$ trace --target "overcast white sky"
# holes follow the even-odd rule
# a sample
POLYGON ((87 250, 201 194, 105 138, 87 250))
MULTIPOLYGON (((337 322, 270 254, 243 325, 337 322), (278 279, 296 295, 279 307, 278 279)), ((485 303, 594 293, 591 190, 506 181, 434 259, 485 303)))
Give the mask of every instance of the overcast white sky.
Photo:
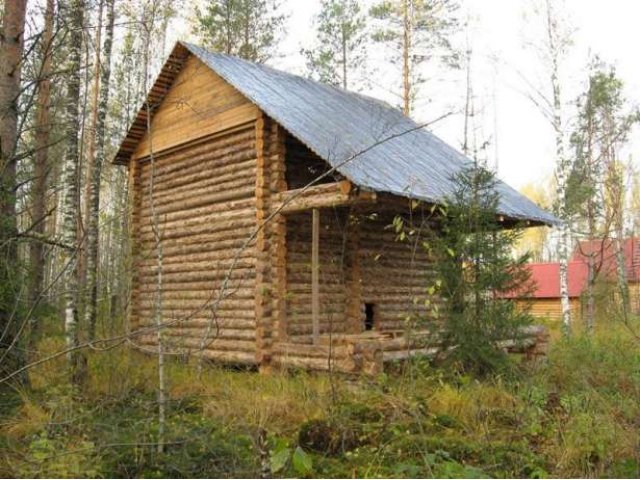
MULTIPOLYGON (((469 36, 473 50, 473 82, 483 126, 477 137, 491 141, 488 157, 490 165, 498 158, 500 177, 517 188, 529 182, 542 182, 552 174, 554 159, 553 133, 543 117, 523 93, 527 88, 519 75, 523 75, 533 84, 541 84, 543 71, 534 53, 525 47, 526 40, 536 36, 536 27, 530 14, 532 0, 461 0, 464 16, 472 21, 469 36)), ((632 103, 640 104, 640 27, 640 0, 565 0, 566 14, 574 30, 574 43, 564 69, 564 101, 570 105, 581 91, 587 74, 586 66, 590 55, 597 54, 604 60, 615 65, 619 75, 625 82, 626 95, 632 103)), ((313 40, 313 17, 319 9, 319 0, 285 0, 284 9, 289 12, 288 32, 282 46, 282 56, 271 62, 273 66, 296 73, 304 72, 304 62, 299 53, 301 46, 308 46, 313 40)), ((465 88, 464 72, 436 72, 429 70, 426 75, 435 79, 424 86, 414 116, 417 120, 428 121, 463 105, 465 88), (425 104, 425 98, 436 99, 425 104)), ((363 92, 397 104, 397 99, 390 92, 398 83, 379 48, 371 54, 371 63, 376 72, 377 85, 363 92)), ((446 141, 457 148, 461 146, 463 115, 454 115, 432 126, 432 130, 446 141)), ((173 33, 178 38, 190 39, 186 22, 181 22, 173 33)), ((639 134, 635 131, 631 148, 624 154, 628 158, 640 145, 639 134)), ((456 40, 462 47, 466 34, 462 30, 456 40)), ((368 5, 372 0, 363 0, 363 4, 368 5)))

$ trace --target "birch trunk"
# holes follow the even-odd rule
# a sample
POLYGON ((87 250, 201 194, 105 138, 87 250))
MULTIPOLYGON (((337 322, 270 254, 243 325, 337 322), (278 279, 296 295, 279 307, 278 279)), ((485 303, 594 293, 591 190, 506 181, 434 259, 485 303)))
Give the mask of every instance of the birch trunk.
POLYGON ((65 250, 63 256, 65 315, 65 332, 67 348, 72 350, 67 354, 72 379, 76 384, 82 380, 81 357, 78 347, 79 343, 78 328, 77 295, 78 284, 76 264, 78 251, 77 247, 78 243, 78 165, 79 161, 78 136, 80 129, 80 88, 81 80, 82 36, 84 9, 84 0, 71 0, 61 6, 61 14, 69 20, 69 48, 67 69, 69 73, 65 103, 64 132, 65 149, 63 162, 62 177, 64 192, 62 204, 62 242, 67 245, 76 247, 74 251, 65 250))
POLYGON ((105 123, 109 98, 109 89, 111 70, 110 64, 113 40, 114 21, 115 15, 114 6, 115 0, 107 0, 107 22, 104 46, 104 62, 100 63, 98 55, 97 61, 101 68, 100 92, 95 125, 95 154, 91 153, 89 159, 91 177, 88 191, 89 195, 89 201, 87 211, 87 232, 86 253, 87 293, 85 315, 85 321, 88 327, 88 334, 91 341, 95 336, 95 331, 97 312, 97 286, 98 260, 99 224, 100 190, 102 169, 105 158, 105 123))
MULTIPOLYGON (((616 140, 609 140, 608 143, 607 153, 609 166, 610 186, 610 192, 609 197, 611 202, 612 222, 614 231, 613 240, 613 245, 616 264, 616 272, 621 311, 623 321, 627 322, 630 305, 628 282, 626 272, 626 264, 624 248, 624 183, 621 165, 616 160, 616 149, 613 143, 616 140)), ((611 123, 610 118, 607 122, 611 123)))
MULTIPOLYGON (((54 21, 54 0, 47 0, 44 18, 44 28, 42 38, 42 64, 40 71, 36 108, 35 150, 34 165, 34 180, 32 193, 33 203, 33 231, 39 235, 44 235, 46 230, 46 196, 48 176, 48 160, 51 124, 50 115, 52 60, 52 45, 54 21)), ((44 245, 40 242, 31 242, 30 247, 30 267, 32 273, 30 291, 30 298, 32 305, 39 300, 44 282, 45 263, 44 252, 44 245)), ((32 336, 36 334, 37 322, 34 315, 32 322, 32 336)))
POLYGON ((617 225, 614 240, 614 245, 616 261, 616 269, 619 293, 621 298, 621 303, 622 317, 624 322, 628 322, 628 315, 630 307, 630 303, 628 281, 626 273, 626 264, 625 255, 623 247, 624 242, 622 228, 617 225))
POLYGON ((560 292, 562 315, 562 325, 563 333, 568 337, 571 333, 571 317, 568 282, 568 263, 570 243, 570 228, 567 207, 567 180, 569 168, 564 149, 564 136, 561 112, 561 93, 559 75, 559 59, 561 52, 561 47, 558 43, 556 30, 557 26, 553 15, 551 1, 547 0, 546 16, 549 54, 551 58, 551 66, 550 79, 552 91, 552 124, 555 136, 556 158, 556 175, 557 187, 556 191, 559 207, 558 215, 561 221, 559 245, 560 281, 560 292))
MULTIPOLYGON (((90 123, 87 129, 83 123, 82 147, 86 147, 86 157, 82 157, 84 151, 80 151, 81 161, 85 162, 84 167, 84 195, 82 199, 82 208, 80 213, 82 220, 79 225, 82 248, 80 252, 78 263, 79 273, 78 277, 82 285, 86 287, 87 275, 87 252, 86 243, 88 239, 88 226, 90 219, 91 192, 93 177, 93 170, 95 162, 95 150, 99 95, 100 91, 101 53, 101 40, 103 25, 104 0, 100 0, 98 6, 98 16, 95 31, 93 70, 91 77, 91 100, 90 123), (84 141, 84 132, 87 132, 87 137, 84 141)), ((85 100, 89 89, 89 70, 87 67, 85 87, 85 100)), ((90 295, 87 288, 83 288, 83 300, 85 304, 90 295)), ((86 57, 89 64, 89 52, 87 47, 86 57)))

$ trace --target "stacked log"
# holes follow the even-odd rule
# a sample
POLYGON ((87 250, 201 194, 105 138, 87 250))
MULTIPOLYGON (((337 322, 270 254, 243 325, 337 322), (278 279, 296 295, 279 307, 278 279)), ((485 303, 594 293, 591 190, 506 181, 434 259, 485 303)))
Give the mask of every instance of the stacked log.
MULTIPOLYGON (((159 223, 154 226, 151 198, 151 163, 147 157, 135 162, 133 227, 134 257, 131 321, 133 330, 151 327, 157 289, 156 281, 159 270, 155 259, 156 227, 163 248, 162 285, 162 316, 167 344, 174 351, 198 351, 204 335, 209 332, 204 356, 214 359, 246 363, 255 362, 256 340, 255 299, 256 256, 254 244, 241 251, 243 244, 252 233, 256 223, 256 146, 255 125, 253 121, 243 125, 154 155, 155 171, 153 178, 153 204, 159 223)), ((155 332, 135 337, 138 343, 147 347, 156 347, 155 332)))
MULTIPOLYGON (((311 299, 312 294, 311 283, 311 251, 312 225, 311 212, 304 212, 287 216, 286 258, 287 268, 286 318, 287 334, 291 341, 304 342, 311 342, 312 324, 311 299)), ((343 234, 345 226, 345 215, 338 210, 322 209, 320 216, 320 242, 319 257, 320 269, 319 273, 320 287, 320 334, 332 332, 337 333, 345 331, 346 325, 345 319, 346 299, 349 294, 345 289, 344 261, 345 239, 343 234)))
POLYGON ((437 298, 428 298, 427 289, 434 274, 432 262, 422 245, 424 238, 413 238, 400 242, 395 231, 389 228, 396 213, 405 213, 405 211, 400 210, 396 211, 382 210, 374 216, 370 215, 363 216, 360 226, 359 243, 359 266, 361 274, 362 302, 375 304, 375 327, 383 332, 406 329, 406 317, 427 317, 430 311, 425 305, 424 300, 437 301, 437 298))

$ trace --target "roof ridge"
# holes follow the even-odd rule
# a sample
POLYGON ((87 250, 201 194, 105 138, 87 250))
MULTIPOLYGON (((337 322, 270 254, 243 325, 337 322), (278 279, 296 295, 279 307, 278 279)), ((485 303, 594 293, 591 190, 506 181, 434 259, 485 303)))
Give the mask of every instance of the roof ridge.
POLYGON ((195 54, 192 49, 200 50, 208 55, 230 59, 241 62, 251 67, 270 71, 277 74, 284 75, 310 82, 319 87, 330 89, 337 93, 342 94, 360 97, 365 100, 373 101, 379 103, 388 108, 393 109, 401 113, 400 109, 392 105, 386 101, 377 97, 327 83, 302 75, 283 70, 264 63, 257 63, 234 55, 211 51, 199 45, 189 42, 179 40, 178 43, 180 43, 195 54))

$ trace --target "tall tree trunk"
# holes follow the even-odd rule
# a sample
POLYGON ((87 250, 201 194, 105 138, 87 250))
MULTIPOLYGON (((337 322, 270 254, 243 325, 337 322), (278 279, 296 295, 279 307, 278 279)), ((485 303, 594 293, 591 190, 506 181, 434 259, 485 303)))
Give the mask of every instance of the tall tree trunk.
POLYGON ((556 43, 555 21, 552 10, 551 0, 547 0, 546 18, 547 24, 548 47, 552 62, 551 66, 550 79, 552 91, 552 99, 553 111, 552 124, 555 136, 556 158, 556 174, 557 188, 556 192, 559 206, 558 214, 561 221, 559 245, 560 281, 560 292, 562 315, 562 325, 563 333, 568 337, 571 333, 571 317, 568 282, 568 266, 570 242, 570 228, 567 205, 567 180, 569 168, 564 149, 564 136, 561 112, 561 93, 559 75, 559 47, 556 43))
POLYGON ((347 90, 348 86, 348 77, 347 79, 348 71, 347 65, 348 63, 348 59, 347 44, 345 27, 343 23, 341 30, 341 38, 342 60, 342 85, 344 90, 347 90))
MULTIPOLYGON (((91 192, 93 179, 93 171, 95 163, 96 135, 101 77, 101 66, 102 30, 103 26, 102 22, 104 5, 104 0, 100 0, 98 7, 98 15, 94 46, 94 56, 92 80, 91 95, 91 115, 86 144, 86 166, 83 203, 83 208, 80 214, 83 216, 81 225, 84 235, 81 243, 84 245, 88 240, 88 226, 90 219, 91 192)), ((78 263, 79 274, 79 278, 83 285, 86 285, 87 275, 87 250, 86 247, 81 250, 78 263)), ((85 303, 90 295, 85 287, 85 303)), ((87 50, 87 64, 88 62, 89 53, 87 50)))
POLYGON ((19 321, 14 314, 14 307, 17 301, 18 272, 16 243, 13 238, 17 230, 16 207, 16 153, 19 135, 18 128, 18 102, 20 90, 26 9, 26 0, 5 0, 0 39, 0 349, 14 349, 11 356, 15 361, 8 364, 0 365, 0 370, 10 370, 24 361, 20 349, 14 348, 20 333, 19 321))
POLYGON ((627 322, 630 306, 630 301, 624 245, 624 180, 622 170, 622 165, 616 161, 616 150, 614 146, 610 144, 610 172, 611 196, 613 218, 612 220, 614 232, 613 239, 613 245, 616 263, 616 272, 621 311, 623 321, 627 322))
MULTIPOLYGON (((148 193, 151 210, 152 224, 156 254, 157 267, 155 296, 153 310, 154 322, 156 330, 157 348, 158 383, 157 395, 158 409, 158 429, 157 446, 159 454, 164 451, 166 420, 166 393, 165 352, 163 329, 163 247, 160 229, 160 219, 156 210, 155 199, 156 160, 153 148, 153 138, 151 116, 151 106, 145 102, 146 114, 146 127, 149 140, 149 154, 151 170, 148 193)), ((148 83, 151 58, 151 48, 152 36, 155 29, 156 13, 158 6, 155 0, 151 0, 150 5, 150 10, 144 12, 142 22, 144 30, 143 61, 143 81, 145 95, 148 88, 148 83)))
POLYGON ((84 9, 84 0, 71 0, 61 5, 61 13, 69 22, 69 41, 67 90, 65 103, 65 149, 62 175, 64 191, 62 206, 63 227, 62 232, 62 241, 68 248, 63 256, 65 311, 65 330, 67 349, 73 349, 67 354, 72 380, 76 383, 81 382, 84 375, 83 357, 79 350, 78 313, 77 309, 78 283, 76 264, 78 255, 78 169, 79 161, 78 134, 80 130, 80 96, 83 25, 84 9))
MULTIPOLYGON (((44 18, 44 28, 42 38, 42 64, 40 71, 36 108, 34 179, 32 192, 33 200, 33 231, 38 235, 44 235, 46 230, 46 197, 49 167, 48 160, 51 125, 50 113, 51 93, 52 56, 55 0, 47 0, 44 18)), ((32 305, 39 300, 43 288, 45 267, 44 246, 41 242, 31 242, 30 249, 31 276, 30 298, 32 305)), ((32 324, 32 337, 36 334, 37 324, 35 315, 32 324)))
POLYGON ((403 43, 402 47, 403 53, 403 111, 404 115, 409 116, 411 113, 411 98, 412 94, 411 89, 411 78, 410 80, 411 70, 410 58, 411 52, 412 29, 411 6, 412 0, 403 0, 403 43))
POLYGON ((91 176, 89 188, 89 200, 87 208, 87 241, 86 245, 87 295, 85 310, 85 318, 88 329, 89 338, 93 339, 95 334, 97 297, 97 282, 98 258, 100 189, 102 168, 105 158, 105 124, 109 95, 109 87, 111 71, 110 65, 113 39, 114 21, 115 14, 114 9, 115 0, 107 0, 107 23, 105 35, 104 52, 100 85, 100 94, 95 125, 95 155, 89 155, 91 176))

